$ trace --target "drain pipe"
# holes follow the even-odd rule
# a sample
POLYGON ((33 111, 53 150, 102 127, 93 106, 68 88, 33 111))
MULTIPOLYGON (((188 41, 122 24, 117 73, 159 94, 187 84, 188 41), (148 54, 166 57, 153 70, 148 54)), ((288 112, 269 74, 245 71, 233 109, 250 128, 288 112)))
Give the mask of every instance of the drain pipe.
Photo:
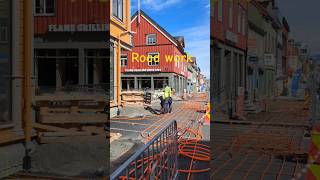
POLYGON ((29 154, 31 150, 30 144, 31 146, 32 116, 32 111, 31 107, 32 103, 31 101, 32 95, 32 83, 31 79, 32 69, 32 54, 33 50, 32 46, 33 32, 33 14, 32 16, 33 9, 32 4, 32 0, 23 0, 23 32, 24 36, 23 41, 23 69, 24 73, 23 88, 23 125, 25 137, 25 155, 23 159, 23 169, 28 170, 31 168, 31 158, 29 154))

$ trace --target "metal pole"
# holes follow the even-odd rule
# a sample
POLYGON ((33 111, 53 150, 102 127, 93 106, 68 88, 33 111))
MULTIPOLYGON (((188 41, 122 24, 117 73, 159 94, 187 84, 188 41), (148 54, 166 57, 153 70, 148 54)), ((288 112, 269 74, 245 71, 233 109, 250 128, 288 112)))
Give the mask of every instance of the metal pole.
POLYGON ((24 0, 23 3, 23 36, 23 64, 24 73, 23 96, 24 101, 23 108, 23 124, 25 136, 25 151, 26 153, 23 159, 23 168, 27 170, 31 168, 31 157, 29 156, 31 139, 32 123, 32 113, 31 106, 32 100, 31 102, 32 94, 32 83, 31 79, 32 71, 32 50, 33 22, 33 13, 32 0, 24 0))
POLYGON ((120 38, 121 36, 120 34, 118 39, 117 54, 117 59, 116 57, 117 65, 117 109, 118 107, 117 112, 118 117, 120 114, 120 102, 121 104, 120 97, 121 99, 120 94, 120 85, 121 77, 120 79, 121 73, 121 64, 120 66, 121 60, 121 42, 120 38))

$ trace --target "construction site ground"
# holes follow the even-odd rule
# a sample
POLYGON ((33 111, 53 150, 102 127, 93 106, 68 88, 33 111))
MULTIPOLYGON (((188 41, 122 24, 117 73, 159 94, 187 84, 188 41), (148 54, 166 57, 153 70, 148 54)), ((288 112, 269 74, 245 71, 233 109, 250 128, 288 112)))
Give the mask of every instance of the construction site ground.
MULTIPOLYGON (((146 143, 159 132, 164 127, 173 120, 177 121, 178 129, 182 130, 188 127, 196 131, 198 130, 201 137, 200 143, 210 146, 210 123, 205 124, 198 123, 200 119, 204 117, 205 113, 204 112, 205 106, 208 101, 208 97, 205 92, 206 97, 202 96, 200 97, 196 94, 187 100, 177 100, 173 99, 173 109, 172 113, 158 115, 157 113, 160 109, 160 102, 158 101, 152 102, 149 108, 145 108, 142 106, 128 106, 123 109, 120 117, 111 118, 110 125, 111 129, 111 133, 117 133, 121 134, 118 138, 112 141, 110 145, 110 149, 111 173, 116 169, 146 143)), ((186 172, 179 172, 179 179, 194 179, 194 176, 201 177, 201 179, 209 179, 209 161, 200 161, 190 160, 193 158, 188 158, 183 156, 179 156, 178 161, 179 166, 178 169, 182 170, 186 170, 186 172), (202 170, 206 169, 202 172, 194 173, 187 173, 189 169, 197 170, 198 169, 202 170)), ((181 132, 180 137, 185 140, 188 139, 195 139, 194 134, 185 133, 181 132)))
POLYGON ((303 179, 307 160, 307 156, 310 139, 308 136, 309 120, 309 111, 304 109, 304 102, 293 99, 280 98, 268 102, 267 107, 267 111, 254 114, 248 114, 246 120, 239 120, 217 119, 211 125, 211 142, 212 156, 211 165, 212 169, 210 175, 211 179, 219 180, 224 179, 281 179, 285 180, 294 179, 303 179))

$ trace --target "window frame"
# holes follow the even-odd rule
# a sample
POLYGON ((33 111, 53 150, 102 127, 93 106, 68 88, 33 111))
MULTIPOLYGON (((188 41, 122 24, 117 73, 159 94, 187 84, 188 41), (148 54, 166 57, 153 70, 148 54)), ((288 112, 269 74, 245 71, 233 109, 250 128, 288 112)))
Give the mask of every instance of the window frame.
POLYGON ((123 0, 112 0, 112 4, 111 8, 112 12, 112 16, 116 18, 118 20, 122 22, 124 22, 124 4, 123 0), (119 6, 119 1, 121 1, 122 5, 121 13, 121 17, 119 17, 119 9, 120 11, 119 6), (114 11, 114 1, 118 2, 117 3, 116 7, 116 11, 114 11))
POLYGON ((0 131, 3 129, 14 128, 15 126, 15 122, 12 117, 13 112, 12 103, 13 105, 12 90, 13 90, 12 86, 12 82, 11 78, 12 74, 12 64, 13 46, 12 42, 13 36, 13 35, 14 34, 10 33, 13 27, 12 26, 12 20, 13 22, 12 15, 12 7, 13 9, 12 1, 10 0, 8 0, 9 6, 8 22, 6 27, 7 31, 7 42, 4 42, 9 46, 8 57, 8 64, 9 68, 8 73, 10 77, 9 83, 8 84, 9 88, 8 88, 9 90, 7 94, 9 103, 8 104, 8 121, 6 122, 0 123, 0 131))
MULTIPOLYGON (((153 62, 146 61, 148 62, 148 66, 159 66, 160 64, 160 60, 159 62, 151 61, 153 62), (157 63, 155 64, 150 64, 152 63, 157 63)), ((158 55, 160 59, 160 53, 158 52, 149 52, 147 55, 148 58, 152 53, 154 55, 158 55)))
POLYGON ((55 0, 51 0, 54 1, 53 4, 54 8, 53 6, 53 10, 54 12, 52 13, 47 13, 46 10, 47 12, 46 5, 46 1, 48 0, 39 0, 45 2, 43 3, 44 7, 44 11, 46 12, 42 13, 37 13, 37 9, 36 2, 38 0, 35 0, 33 1, 34 5, 34 16, 54 16, 56 15, 56 11, 57 3, 56 5, 57 1, 55 0))
POLYGON ((150 46, 158 44, 157 43, 157 34, 153 33, 149 34, 146 34, 146 45, 150 46), (154 43, 150 44, 148 40, 149 40, 149 36, 154 36, 154 43))
POLYGON ((126 54, 121 54, 120 61, 121 67, 126 67, 128 64, 128 55, 126 54), (125 65, 122 63, 125 62, 125 65))
POLYGON ((8 43, 9 39, 8 32, 8 27, 6 26, 0 26, 0 43, 8 43), (1 38, 1 33, 3 29, 4 31, 4 35, 5 39, 3 41, 1 38))

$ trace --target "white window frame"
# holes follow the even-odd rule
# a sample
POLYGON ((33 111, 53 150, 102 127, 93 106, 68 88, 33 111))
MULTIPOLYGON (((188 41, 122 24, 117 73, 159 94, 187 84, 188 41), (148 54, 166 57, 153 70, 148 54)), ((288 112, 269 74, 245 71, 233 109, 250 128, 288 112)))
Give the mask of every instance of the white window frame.
POLYGON ((113 2, 115 0, 111 0, 112 4, 111 9, 113 17, 114 17, 121 21, 122 23, 124 20, 124 11, 125 13, 124 6, 125 8, 124 3, 125 0, 116 0, 117 2, 117 12, 114 12, 113 5, 114 7, 113 2), (122 4, 119 6, 119 1, 121 1, 122 4), (121 11, 120 13, 120 8, 118 7, 121 7, 121 11), (119 16, 120 14, 121 12, 121 16, 119 16))
MULTIPOLYGON (((4 37, 6 39, 0 39, 0 43, 8 43, 8 27, 6 26, 0 26, 0 33, 3 33, 2 32, 4 31, 4 37)), ((0 35, 1 38, 2 36, 2 34, 1 34, 0 35)))
POLYGON ((46 5, 46 1, 48 0, 39 0, 44 2, 43 3, 44 8, 43 8, 45 12, 41 13, 37 13, 36 10, 36 0, 34 0, 34 12, 35 16, 55 16, 56 10, 56 6, 57 8, 56 3, 57 3, 56 0, 52 0, 54 1, 54 5, 53 9, 54 7, 54 12, 52 13, 47 13, 46 10, 47 12, 46 5))
POLYGON ((146 45, 156 45, 157 39, 157 35, 155 34, 147 34, 146 37, 146 45), (150 36, 154 36, 154 40, 155 41, 149 42, 149 37, 151 40, 150 36))
POLYGON ((126 54, 122 54, 121 57, 120 63, 121 61, 121 67, 126 67, 128 64, 128 55, 126 54))
MULTIPOLYGON (((154 62, 156 61, 149 62, 148 60, 148 66, 159 66, 160 64, 160 62, 154 62)), ((150 54, 149 52, 147 57, 151 56, 150 55, 154 56, 155 54, 155 56, 158 55, 159 57, 160 53, 158 52, 150 52, 150 54)))

